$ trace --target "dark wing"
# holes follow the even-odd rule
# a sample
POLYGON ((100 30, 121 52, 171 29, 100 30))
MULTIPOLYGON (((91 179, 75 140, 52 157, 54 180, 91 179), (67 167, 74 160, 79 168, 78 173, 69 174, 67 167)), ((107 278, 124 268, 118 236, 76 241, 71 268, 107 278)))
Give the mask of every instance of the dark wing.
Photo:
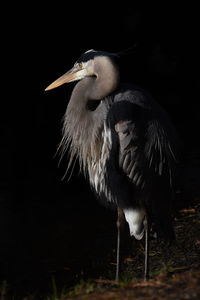
POLYGON ((138 133, 141 131, 137 128, 137 124, 130 120, 121 120, 115 124, 115 130, 118 134, 119 150, 119 166, 132 182, 137 186, 143 187, 145 182, 146 172, 146 164, 143 153, 142 148, 142 141, 141 137, 138 133))
POLYGON ((130 181, 134 183, 137 186, 143 188, 146 182, 152 179, 153 176, 160 176, 168 173, 170 181, 171 179, 172 168, 175 158, 173 148, 167 128, 167 124, 162 124, 163 121, 156 116, 149 108, 147 109, 126 101, 121 101, 113 105, 112 111, 113 115, 112 118, 114 130, 117 135, 119 150, 119 159, 118 161, 120 169, 126 174, 130 181))

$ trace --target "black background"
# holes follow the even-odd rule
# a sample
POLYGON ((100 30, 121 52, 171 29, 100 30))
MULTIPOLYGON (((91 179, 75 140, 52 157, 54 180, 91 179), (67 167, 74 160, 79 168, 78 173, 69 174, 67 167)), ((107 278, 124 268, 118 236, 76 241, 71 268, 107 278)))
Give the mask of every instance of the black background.
POLYGON ((89 49, 102 50, 116 52, 137 44, 134 53, 121 59, 122 80, 134 82, 148 89, 156 99, 169 113, 184 144, 183 160, 199 155, 199 22, 197 7, 167 5, 139 5, 133 2, 131 7, 113 7, 112 13, 100 8, 100 3, 94 3, 93 10, 89 13, 87 7, 72 9, 53 3, 44 8, 35 5, 11 7, 5 10, 6 17, 2 27, 2 63, 6 68, 2 75, 3 79, 1 101, 1 122, 2 136, 0 146, 1 170, 0 174, 2 215, 1 236, 1 258, 2 266, 1 278, 21 283, 33 277, 33 268, 38 277, 37 269, 42 267, 44 272, 62 270, 65 264, 70 264, 70 255, 66 257, 71 252, 80 259, 78 270, 83 269, 85 253, 89 251, 90 246, 85 247, 86 241, 91 244, 96 230, 103 231, 108 224, 114 228, 115 224, 108 221, 116 219, 96 202, 87 184, 76 168, 71 180, 61 180, 66 170, 66 156, 58 168, 59 156, 55 156, 57 147, 61 138, 62 119, 73 87, 73 83, 48 92, 43 92, 47 86, 70 68, 81 54, 89 49), (65 243, 70 245, 67 249, 65 243), (88 238, 83 237, 87 234, 88 238))

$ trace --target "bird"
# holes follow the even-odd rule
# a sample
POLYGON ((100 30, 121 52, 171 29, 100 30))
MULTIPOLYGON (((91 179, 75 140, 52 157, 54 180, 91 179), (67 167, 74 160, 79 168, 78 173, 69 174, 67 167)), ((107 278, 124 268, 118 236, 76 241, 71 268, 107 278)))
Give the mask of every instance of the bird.
POLYGON ((116 270, 115 281, 119 281, 120 266, 121 230, 125 221, 131 237, 137 240, 145 240, 144 276, 145 282, 149 277, 149 253, 150 229, 154 228, 156 236, 166 241, 174 241, 175 235, 172 213, 174 194, 174 180, 177 161, 177 137, 175 128, 169 114, 147 90, 130 82, 122 82, 119 64, 120 54, 116 53, 91 49, 82 54, 71 69, 48 86, 45 92, 67 83, 77 81, 72 91, 63 120, 62 138, 59 147, 62 151, 62 156, 67 151, 69 155, 67 171, 78 159, 80 170, 89 182, 92 189, 105 205, 112 206, 117 210, 117 233, 116 270))

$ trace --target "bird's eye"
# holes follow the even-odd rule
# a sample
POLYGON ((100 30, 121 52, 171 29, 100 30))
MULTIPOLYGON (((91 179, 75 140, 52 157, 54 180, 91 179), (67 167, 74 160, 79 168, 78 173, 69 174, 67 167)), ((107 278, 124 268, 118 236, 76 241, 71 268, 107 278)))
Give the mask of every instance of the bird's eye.
POLYGON ((78 63, 79 68, 82 69, 83 65, 83 63, 78 63))

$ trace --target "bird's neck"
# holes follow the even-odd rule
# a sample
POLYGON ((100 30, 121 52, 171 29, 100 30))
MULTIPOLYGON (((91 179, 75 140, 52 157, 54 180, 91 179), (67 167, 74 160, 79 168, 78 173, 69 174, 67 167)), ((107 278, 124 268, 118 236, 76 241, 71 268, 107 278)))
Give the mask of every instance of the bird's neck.
POLYGON ((71 153, 71 157, 78 156, 83 168, 86 169, 87 162, 92 158, 94 162, 99 155, 101 147, 97 147, 97 144, 101 143, 101 132, 105 118, 106 118, 108 106, 108 100, 103 99, 108 96, 117 88, 119 81, 119 74, 118 70, 112 62, 107 58, 101 60, 101 64, 98 64, 96 68, 97 77, 86 77, 77 83, 72 93, 70 101, 67 108, 63 130, 63 137, 62 144, 66 144, 70 145, 71 153), (93 101, 102 99, 101 103, 96 110, 92 111, 88 109, 88 101, 93 101))
POLYGON ((118 87, 119 81, 119 70, 116 64, 108 57, 102 57, 96 59, 94 69, 95 69, 96 77, 94 77, 90 78, 94 81, 92 85, 91 83, 87 91, 87 95, 88 99, 93 100, 101 100, 103 99, 112 93, 118 87))

